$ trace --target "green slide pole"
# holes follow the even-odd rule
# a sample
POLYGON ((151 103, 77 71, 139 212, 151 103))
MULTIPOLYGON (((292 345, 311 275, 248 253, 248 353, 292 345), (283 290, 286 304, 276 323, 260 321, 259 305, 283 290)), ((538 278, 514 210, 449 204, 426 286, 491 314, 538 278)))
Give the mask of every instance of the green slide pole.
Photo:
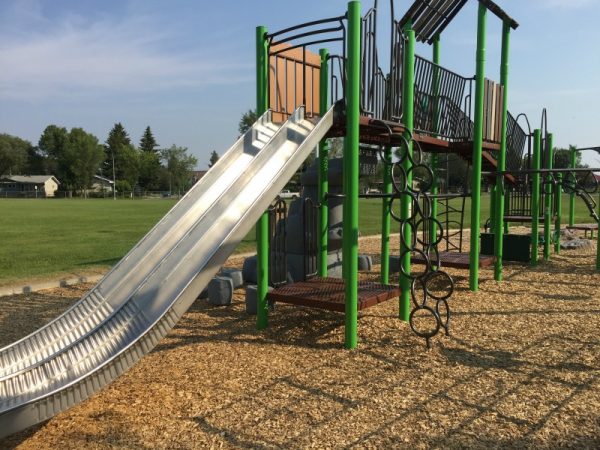
MULTIPOLYGON (((266 298, 268 290, 268 274, 269 256, 268 227, 268 213, 264 212, 256 225, 257 255, 257 327, 259 330, 268 327, 268 307, 266 298)), ((265 37, 267 30, 263 25, 256 28, 256 66, 257 88, 257 104, 256 111, 258 117, 268 110, 268 74, 269 66, 268 43, 265 37)))
POLYGON ((343 215, 343 264, 345 268, 345 345, 349 350, 357 347, 358 293, 358 220, 359 170, 359 159, 358 155, 359 145, 360 89, 361 6, 360 1, 350 1, 348 5, 347 63, 346 68, 347 73, 346 90, 346 136, 344 149, 343 168, 345 175, 343 215))
POLYGON ((562 225, 562 188, 561 184, 563 176, 563 173, 557 173, 557 184, 555 194, 556 208, 555 229, 555 233, 554 252, 559 255, 560 252, 560 232, 562 225))
POLYGON ((483 3, 478 3, 478 12, 477 40, 476 63, 476 78, 474 128, 472 163, 473 174, 472 181, 471 227, 470 246, 470 261, 469 284, 471 291, 477 291, 479 274, 480 232, 481 173, 483 142, 484 98, 484 93, 486 30, 487 9, 483 3))
MULTIPOLYGON (((532 240, 531 245, 532 249, 531 258, 531 265, 536 266, 538 263, 539 251, 538 253, 539 239, 539 222, 540 200, 540 172, 534 172, 532 179, 532 198, 531 202, 532 220, 532 227, 531 234, 532 240)), ((532 166, 534 170, 539 171, 541 163, 541 129, 535 129, 534 132, 533 157, 532 166)))
MULTIPOLYGON (((571 227, 575 225, 575 193, 572 189, 569 198, 569 218, 568 222, 571 227)), ((570 168, 576 168, 576 149, 571 147, 570 154, 570 168)))
MULTIPOLYGON (((510 25, 508 21, 504 21, 502 31, 501 69, 500 72, 500 82, 503 87, 504 91, 502 106, 501 139, 497 163, 497 168, 500 172, 506 170, 507 134, 508 94, 509 44, 510 46, 510 25)), ((504 200, 504 186, 503 188, 504 175, 497 175, 496 179, 495 200, 494 228, 495 252, 495 265, 494 276, 496 281, 501 281, 503 277, 503 248, 504 200)))
MULTIPOLYGON (((323 139, 319 144, 319 161, 318 184, 318 200, 320 207, 318 210, 318 224, 319 228, 318 233, 318 252, 319 256, 318 261, 318 271, 320 277, 327 277, 328 259, 327 261, 328 249, 328 205, 326 195, 328 191, 328 152, 329 150, 327 140, 323 139)), ((328 108, 328 83, 329 79, 328 68, 328 53, 327 49, 320 49, 319 53, 321 58, 320 77, 320 99, 319 108, 321 116, 324 115, 328 108)))
MULTIPOLYGON (((433 122, 434 135, 436 137, 439 125, 438 121, 439 105, 440 75, 439 70, 441 48, 440 41, 440 35, 438 34, 434 37, 433 44, 433 93, 434 99, 433 122)), ((439 193, 439 156, 436 152, 431 155, 431 167, 433 174, 432 195, 434 196, 431 202, 431 216, 436 219, 438 215, 438 201, 435 196, 439 193)), ((432 221, 430 233, 432 241, 434 241, 438 231, 436 222, 432 221)))
MULTIPOLYGON (((389 267, 390 245, 390 212, 391 198, 382 198, 382 209, 381 254, 381 283, 385 284, 389 284, 389 267)), ((383 183, 383 194, 392 194, 391 164, 384 164, 383 183)), ((384 156, 387 161, 391 161, 392 155, 392 150, 389 146, 384 149, 384 156)))
MULTIPOLYGON (((544 215, 544 260, 548 261, 550 257, 551 223, 552 201, 552 191, 553 193, 551 178, 548 176, 546 183, 546 185, 544 215)), ((548 170, 553 168, 553 134, 548 134, 546 146, 547 144, 548 170)))
MULTIPOLYGON (((414 76, 415 54, 415 34, 412 28, 412 23, 408 22, 404 28, 406 39, 404 52, 403 73, 402 93, 403 121, 405 128, 405 136, 408 142, 408 154, 412 157, 412 134, 414 126, 414 76)), ((403 236, 400 249, 402 269, 400 275, 400 288, 401 292, 399 302, 399 316, 401 320, 408 321, 410 313, 410 299, 411 279, 403 274, 411 274, 411 256, 409 250, 404 243, 410 243, 412 239, 411 236, 412 232, 410 227, 406 226, 401 229, 403 236)), ((412 204, 412 198, 407 195, 403 195, 401 199, 401 223, 406 223, 410 219, 412 204)), ((403 167, 407 174, 407 182, 408 186, 412 186, 412 174, 410 158, 406 157, 403 162, 403 167)))

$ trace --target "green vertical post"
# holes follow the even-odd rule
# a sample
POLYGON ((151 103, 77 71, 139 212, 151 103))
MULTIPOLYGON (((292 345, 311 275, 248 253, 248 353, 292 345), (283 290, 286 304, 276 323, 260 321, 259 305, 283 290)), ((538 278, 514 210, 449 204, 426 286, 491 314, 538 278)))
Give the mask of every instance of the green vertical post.
POLYGON ((484 4, 480 2, 478 5, 478 16, 477 37, 475 94, 474 130, 473 143, 472 166, 473 173, 472 180, 471 225, 470 246, 470 261, 469 286, 472 291, 478 291, 480 239, 480 212, 481 190, 481 175, 483 140, 484 102, 484 92, 486 32, 486 26, 487 10, 484 4))
MULTIPOLYGON (((569 217, 568 222, 571 227, 575 225, 575 193, 573 189, 571 189, 569 200, 569 217)), ((570 149, 570 168, 576 168, 576 151, 575 147, 570 149)))
POLYGON ((539 242, 539 222, 540 200, 540 194, 541 190, 540 181, 541 176, 539 171, 541 163, 541 130, 537 129, 534 132, 533 154, 532 169, 539 172, 534 172, 532 176, 532 191, 531 210, 532 214, 531 247, 531 264, 534 266, 538 264, 538 258, 539 254, 538 250, 539 242))
MULTIPOLYGON (((502 31, 501 65, 500 70, 500 82, 503 87, 504 94, 503 95, 501 125, 501 135, 500 148, 497 161, 497 170, 502 171, 506 170, 507 134, 508 92, 509 47, 510 43, 510 25, 508 21, 504 21, 502 31)), ((504 189, 503 185, 504 177, 503 173, 496 176, 494 225, 495 257, 495 265, 494 276, 496 281, 501 281, 503 277, 503 248, 504 204, 504 189)))
MULTIPOLYGON (((381 283, 385 284, 389 284, 390 229, 390 212, 391 198, 382 198, 382 214, 381 247, 381 283)), ((391 164, 384 164, 383 183, 383 187, 382 192, 385 194, 392 194, 392 187, 391 164)), ((384 149, 384 159, 391 162, 392 154, 392 150, 389 146, 384 149)))
MULTIPOLYGON (((410 22, 405 25, 404 29, 406 40, 404 52, 402 94, 403 120, 405 128, 405 136, 408 143, 407 153, 412 156, 412 135, 414 127, 414 76, 415 54, 415 33, 410 22)), ((402 269, 400 275, 400 282, 399 315, 400 319, 408 322, 410 313, 410 299, 411 279, 403 274, 411 274, 411 256, 409 250, 404 243, 411 243, 411 227, 402 227, 403 236, 400 249, 402 269)), ((401 199, 401 223, 405 223, 410 219, 412 204, 412 198, 407 195, 403 195, 401 199)), ((403 162, 403 167, 407 174, 407 182, 408 186, 412 186, 412 174, 410 158, 406 157, 403 162)))
POLYGON ((596 270, 600 272, 600 195, 599 193, 598 206, 598 215, 599 219, 598 222, 597 241, 597 245, 596 266, 596 270))
MULTIPOLYGON (((551 225, 552 203, 553 198, 552 195, 553 190, 552 187, 551 177, 547 175, 546 182, 545 202, 544 213, 544 258, 547 262, 550 258, 551 225)), ((548 170, 553 168, 553 134, 548 134, 546 145, 547 145, 547 160, 548 170)))
MULTIPOLYGON (((266 298, 268 290, 268 272, 269 256, 268 227, 268 213, 264 212, 256 225, 257 255, 257 327, 259 330, 267 327, 268 323, 268 307, 266 298)), ((256 75, 257 87, 256 108, 257 116, 261 115, 268 110, 268 74, 269 66, 268 43, 266 38, 267 28, 259 25, 256 29, 256 75)))
MULTIPOLYGON (((439 127, 438 118, 440 105, 439 104, 440 76, 439 69, 441 48, 440 43, 440 35, 438 34, 434 37, 433 44, 433 94, 434 98, 433 121, 434 136, 437 136, 438 128, 439 127)), ((439 156, 436 152, 431 155, 431 167, 433 174, 433 182, 431 190, 433 197, 431 203, 431 216, 436 219, 438 215, 438 201, 435 196, 439 193, 439 156)), ((438 231, 436 222, 432 221, 430 233, 434 242, 438 231)))
POLYGON ((555 221, 555 230, 554 251, 556 254, 560 254, 560 232, 562 225, 562 184, 561 186, 563 176, 561 172, 556 175, 557 183, 555 193, 556 216, 555 221))
POLYGON ((359 144, 360 90, 361 5, 359 1, 350 1, 348 5, 347 61, 346 66, 347 75, 346 88, 346 135, 343 160, 344 182, 343 229, 343 261, 345 281, 345 347, 351 350, 357 346, 357 331, 358 309, 357 305, 358 275, 358 206, 359 184, 359 158, 358 154, 359 144))
MULTIPOLYGON (((319 161, 318 184, 318 202, 320 206, 318 213, 318 255, 318 271, 320 277, 327 277, 328 258, 328 205, 326 195, 328 191, 328 152, 329 150, 327 140, 323 139, 319 144, 319 161)), ((320 89, 319 93, 320 99, 319 108, 321 116, 324 115, 328 108, 328 83, 329 79, 328 68, 328 51, 325 49, 320 49, 319 53, 321 58, 320 73, 320 89)))

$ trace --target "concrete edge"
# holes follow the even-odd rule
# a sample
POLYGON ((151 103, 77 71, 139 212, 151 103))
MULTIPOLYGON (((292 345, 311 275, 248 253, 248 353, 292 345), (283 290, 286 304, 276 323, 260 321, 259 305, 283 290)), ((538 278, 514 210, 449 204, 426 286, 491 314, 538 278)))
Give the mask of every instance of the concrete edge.
POLYGON ((27 294, 46 289, 59 288, 71 286, 83 283, 96 283, 105 275, 94 275, 73 277, 25 285, 21 285, 0 287, 0 297, 12 295, 27 294))

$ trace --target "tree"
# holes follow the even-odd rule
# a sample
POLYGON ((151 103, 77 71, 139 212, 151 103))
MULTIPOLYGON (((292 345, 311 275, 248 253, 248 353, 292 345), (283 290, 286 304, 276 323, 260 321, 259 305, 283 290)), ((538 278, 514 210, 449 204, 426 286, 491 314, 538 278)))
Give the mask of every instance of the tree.
POLYGON ((129 136, 120 122, 115 124, 109 133, 105 146, 105 164, 104 162, 105 173, 112 173, 114 164, 114 175, 115 181, 126 181, 128 185, 132 188, 137 184, 140 172, 138 152, 131 143, 129 136))
POLYGON ((139 154, 139 178, 138 182, 141 188, 145 190, 156 190, 160 188, 162 167, 160 162, 160 158, 159 154, 144 151, 140 151, 139 154))
POLYGON ((73 190, 78 189, 84 192, 91 186, 94 174, 98 171, 105 154, 96 137, 80 128, 73 128, 69 133, 66 128, 50 125, 44 131, 40 138, 38 146, 42 157, 47 158, 56 169, 56 175, 64 188, 72 195, 73 190))
POLYGON ((191 184, 190 172, 197 166, 197 159, 193 156, 187 154, 188 149, 185 147, 178 147, 173 144, 170 148, 162 151, 162 156, 167 172, 169 178, 170 192, 178 191, 177 192, 188 189, 191 184))
POLYGON ((32 147, 31 143, 18 137, 7 134, 0 134, 0 175, 9 174, 18 174, 26 169, 27 163, 28 153, 32 147))
MULTIPOLYGON (((571 166, 570 162, 571 156, 571 152, 577 149, 577 147, 573 145, 569 145, 569 149, 561 148, 554 148, 554 168, 570 168, 571 166)), ((575 167, 580 168, 584 168, 589 166, 586 164, 582 164, 582 157, 581 152, 575 152, 576 158, 576 162, 575 167)))
POLYGON ((149 153, 158 154, 158 149, 159 145, 156 141, 149 126, 147 126, 141 139, 140 142, 139 148, 141 152, 149 153))
POLYGON ((94 175, 96 174, 104 158, 104 149, 99 143, 96 137, 86 132, 81 128, 73 128, 69 134, 69 152, 71 160, 71 165, 70 169, 73 175, 73 181, 76 189, 83 191, 84 195, 87 196, 87 189, 91 187, 94 175))
POLYGON ((71 196, 74 186, 74 177, 70 169, 71 163, 71 156, 69 150, 69 134, 66 128, 53 125, 49 125, 45 129, 40 138, 38 143, 38 147, 43 157, 47 160, 50 167, 52 167, 54 174, 60 182, 62 187, 68 191, 71 196))
POLYGON ((210 168, 219 160, 219 156, 217 152, 216 151, 212 151, 209 162, 208 167, 210 168))
POLYGON ((241 136, 242 135, 251 128, 258 118, 257 114, 255 110, 250 109, 242 115, 238 125, 238 130, 241 136))

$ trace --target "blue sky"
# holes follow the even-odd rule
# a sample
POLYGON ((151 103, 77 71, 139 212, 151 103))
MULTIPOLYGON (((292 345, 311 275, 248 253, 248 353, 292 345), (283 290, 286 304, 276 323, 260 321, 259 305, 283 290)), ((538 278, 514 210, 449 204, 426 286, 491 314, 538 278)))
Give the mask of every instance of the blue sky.
MULTIPOLYGON (((150 125, 163 148, 175 144, 188 147, 199 159, 199 168, 205 168, 212 150, 222 154, 237 137, 237 123, 242 113, 255 105, 254 28, 261 23, 273 31, 305 21, 344 14, 347 1, 331 0, 276 1, 128 0, 2 0, 0 7, 0 131, 20 136, 36 143, 47 124, 85 128, 103 142, 114 122, 121 121, 137 143, 146 125, 150 125)), ((512 34, 509 103, 511 112, 527 112, 533 128, 539 125, 542 105, 548 107, 550 128, 555 134, 556 145, 600 145, 599 121, 600 89, 600 0, 498 0, 499 4, 522 25, 512 34)), ((472 0, 442 36, 442 65, 468 76, 474 74, 476 2, 472 0)), ((487 76, 499 80, 500 24, 491 14, 488 20, 487 76)), ((381 0, 380 24, 382 40, 388 36, 388 2, 381 0)), ((395 1, 398 16, 405 11, 409 3, 395 1)), ((430 58, 431 48, 419 45, 417 53, 430 58)), ((585 160, 600 167, 600 157, 589 155, 585 160)), ((363 12, 371 5, 371 1, 363 1, 363 12)))

